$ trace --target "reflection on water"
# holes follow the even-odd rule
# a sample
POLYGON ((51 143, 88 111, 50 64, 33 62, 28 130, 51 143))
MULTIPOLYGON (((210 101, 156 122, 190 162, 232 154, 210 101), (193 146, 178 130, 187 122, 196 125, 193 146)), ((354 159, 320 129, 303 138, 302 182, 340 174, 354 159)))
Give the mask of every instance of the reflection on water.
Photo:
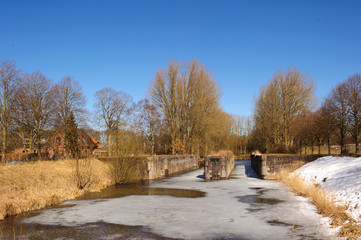
POLYGON ((263 204, 274 205, 279 203, 283 201, 282 200, 273 198, 265 198, 261 197, 258 195, 247 195, 243 196, 237 197, 238 198, 240 202, 244 203, 257 204, 263 204))
MULTIPOLYGON (((40 212, 34 211, 7 218, 0 222, 0 240, 5 239, 52 239, 56 238, 67 239, 126 239, 130 238, 139 239, 169 239, 149 232, 146 228, 137 226, 126 226, 101 222, 93 223, 75 227, 69 227, 34 224, 25 224, 20 222, 22 219, 32 217, 38 215, 40 212)), ((190 198, 194 198, 205 197, 206 193, 198 190, 167 188, 149 188, 141 185, 133 184, 121 185, 102 190, 103 191, 92 193, 88 193, 76 199, 79 200, 90 200, 99 199, 95 202, 102 201, 102 199, 117 198, 132 195, 166 195, 175 197, 190 198)), ((62 205, 55 205, 48 208, 66 208, 75 206, 75 204, 64 204, 62 205)))
POLYGON ((293 229, 300 228, 301 226, 296 224, 292 224, 284 222, 277 220, 270 220, 266 221, 271 225, 274 226, 288 226, 292 228, 293 229))
POLYGON ((166 195, 175 197, 194 198, 205 197, 206 193, 201 191, 195 190, 184 189, 166 188, 150 188, 139 185, 133 184, 123 185, 105 189, 100 192, 88 193, 76 199, 79 200, 85 200, 100 199, 117 198, 132 195, 166 195))
POLYGON ((27 218, 33 217, 38 215, 39 213, 35 211, 31 212, 27 212, 20 214, 16 216, 11 216, 2 220, 0 220, 0 239, 8 239, 4 237, 7 232, 13 235, 14 235, 15 232, 16 237, 20 231, 21 233, 23 224, 19 222, 21 220, 27 218))
POLYGON ((14 225, 10 231, 0 231, 0 239, 35 239, 39 240, 52 239, 82 239, 86 240, 91 239, 147 239, 164 240, 169 239, 156 234, 152 233, 146 228, 138 226, 129 226, 105 223, 103 222, 98 222, 81 225, 77 227, 71 227, 57 226, 34 224, 20 224, 14 225))
MULTIPOLYGON (((248 195, 242 196, 237 197, 239 201, 243 203, 256 204, 261 204, 274 205, 284 201, 274 198, 269 198, 261 197, 264 193, 271 190, 272 189, 265 189, 261 187, 249 187, 249 189, 254 190, 255 190, 257 194, 252 195, 248 195)), ((254 211, 258 211, 261 209, 253 209, 249 208, 248 210, 252 212, 254 211)))
POLYGON ((260 208, 249 208, 245 209, 248 210, 250 212, 257 212, 263 210, 260 208))
POLYGON ((76 206, 76 204, 64 204, 62 205, 54 205, 48 208, 66 208, 76 206))

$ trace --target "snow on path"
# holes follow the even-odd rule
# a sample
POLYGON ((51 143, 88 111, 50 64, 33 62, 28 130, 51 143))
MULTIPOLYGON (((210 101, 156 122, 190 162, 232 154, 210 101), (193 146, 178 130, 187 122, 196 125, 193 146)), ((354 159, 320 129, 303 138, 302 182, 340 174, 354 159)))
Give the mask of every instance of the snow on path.
POLYGON ((189 198, 153 195, 146 196, 134 195, 114 199, 69 201, 62 204, 76 204, 69 208, 43 210, 39 215, 23 220, 27 223, 34 223, 71 226, 78 226, 83 224, 101 221, 109 223, 136 226, 144 226, 151 231, 166 237, 189 239, 218 239, 222 238, 243 239, 304 239, 309 237, 318 239, 333 238, 331 231, 326 225, 327 220, 318 214, 314 206, 307 199, 291 194, 280 182, 259 180, 248 176, 254 175, 248 160, 237 164, 231 179, 220 181, 205 181, 199 177, 203 174, 203 170, 197 170, 175 177, 169 178, 152 184, 148 187, 165 188, 194 189, 206 192, 206 197, 189 198), (256 197, 261 197, 260 202, 255 201, 256 197), (268 200, 273 204, 267 204, 268 200))
POLYGON ((333 196, 334 196, 335 200, 339 201, 343 204, 349 206, 348 211, 355 220, 360 221, 361 219, 361 158, 343 157, 323 157, 305 165, 299 169, 295 171, 298 174, 305 180, 311 183, 318 184, 333 196))

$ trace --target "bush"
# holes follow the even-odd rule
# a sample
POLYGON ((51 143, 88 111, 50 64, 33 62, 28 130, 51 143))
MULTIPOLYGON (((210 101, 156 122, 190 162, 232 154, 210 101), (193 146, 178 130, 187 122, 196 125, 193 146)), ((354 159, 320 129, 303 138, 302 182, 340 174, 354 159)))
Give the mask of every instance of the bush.
POLYGON ((282 144, 280 144, 273 148, 272 153, 288 153, 286 146, 282 144))
POLYGON ((133 183, 137 183, 140 182, 146 178, 146 172, 143 172, 147 170, 146 163, 146 158, 142 157, 128 156, 124 156, 120 157, 117 157, 103 158, 100 160, 110 162, 113 166, 112 174, 114 182, 117 184, 133 183))

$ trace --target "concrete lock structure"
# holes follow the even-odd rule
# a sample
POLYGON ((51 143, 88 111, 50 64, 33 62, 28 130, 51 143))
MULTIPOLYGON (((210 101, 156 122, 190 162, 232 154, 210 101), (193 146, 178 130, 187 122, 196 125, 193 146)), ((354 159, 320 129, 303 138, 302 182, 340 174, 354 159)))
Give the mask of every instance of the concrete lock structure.
POLYGON ((178 155, 176 156, 155 156, 147 157, 145 161, 146 161, 147 165, 147 174, 146 179, 151 180, 163 178, 167 176, 176 174, 187 171, 193 170, 198 168, 198 157, 195 155, 178 155))
POLYGON ((290 169, 295 169, 309 162, 311 162, 323 156, 320 155, 305 155, 273 154, 257 155, 251 154, 251 163, 252 167, 257 174, 261 179, 277 179, 277 173, 279 173, 283 170, 290 169))
POLYGON ((205 180, 214 180, 227 179, 233 171, 235 164, 234 156, 233 155, 230 155, 226 156, 207 156, 205 157, 204 166, 204 176, 205 180))

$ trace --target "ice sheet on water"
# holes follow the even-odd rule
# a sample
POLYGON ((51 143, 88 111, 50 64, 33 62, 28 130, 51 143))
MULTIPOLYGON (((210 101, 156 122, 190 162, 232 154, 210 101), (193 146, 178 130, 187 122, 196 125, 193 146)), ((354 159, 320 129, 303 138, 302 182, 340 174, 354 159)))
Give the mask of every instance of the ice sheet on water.
POLYGON ((273 181, 266 181, 247 177, 244 164, 238 164, 233 174, 242 179, 233 179, 221 181, 205 181, 196 176, 201 175, 203 170, 198 170, 151 184, 151 187, 164 188, 194 189, 206 192, 206 196, 199 198, 188 198, 153 195, 148 196, 134 195, 101 201, 90 200, 76 201, 69 201, 76 206, 68 208, 44 210, 40 215, 24 220, 28 222, 47 224, 60 224, 68 226, 80 225, 100 221, 116 224, 139 226, 145 226, 155 233, 168 237, 191 239, 242 238, 249 239, 299 239, 301 235, 310 236, 317 238, 326 238, 330 236, 329 229, 322 223, 326 220, 317 214, 315 208, 308 200, 293 195, 280 183, 273 181), (264 198, 281 200, 277 204, 257 203, 241 203, 238 198, 248 195, 258 195, 264 198), (250 208, 256 208, 260 211, 249 211, 250 208))

